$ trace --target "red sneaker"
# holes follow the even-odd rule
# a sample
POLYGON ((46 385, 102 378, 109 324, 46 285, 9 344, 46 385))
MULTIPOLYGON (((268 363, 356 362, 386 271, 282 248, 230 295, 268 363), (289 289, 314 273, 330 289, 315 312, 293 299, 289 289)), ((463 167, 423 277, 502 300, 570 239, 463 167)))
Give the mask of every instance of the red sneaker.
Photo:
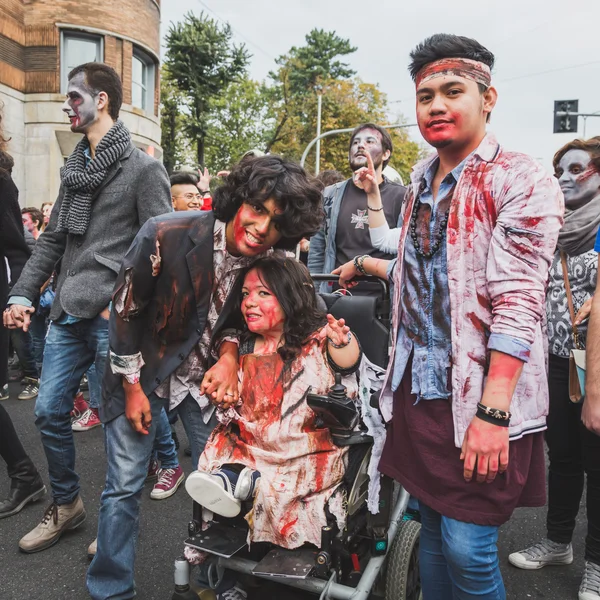
POLYGON ((80 390, 76 395, 74 399, 74 405, 73 409, 70 414, 73 419, 79 419, 89 408, 88 402, 85 399, 82 392, 80 390))
POLYGON ((150 496, 153 499, 160 500, 165 499, 173 495, 184 480, 185 476, 183 470, 179 464, 176 468, 160 469, 158 473, 158 481, 154 486, 150 496))
POLYGON ((80 418, 75 420, 72 424, 72 430, 80 432, 87 431, 99 426, 102 424, 99 418, 97 409, 88 408, 81 416, 80 418))

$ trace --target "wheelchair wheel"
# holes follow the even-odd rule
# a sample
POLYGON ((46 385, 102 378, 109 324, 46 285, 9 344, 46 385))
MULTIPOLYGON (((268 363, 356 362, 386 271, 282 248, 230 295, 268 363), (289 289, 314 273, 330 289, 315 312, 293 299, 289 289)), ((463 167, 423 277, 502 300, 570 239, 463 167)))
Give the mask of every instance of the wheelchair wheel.
POLYGON ((401 522, 388 556, 386 570, 385 600, 421 600, 421 585, 419 569, 419 555, 420 523, 413 520, 401 522))

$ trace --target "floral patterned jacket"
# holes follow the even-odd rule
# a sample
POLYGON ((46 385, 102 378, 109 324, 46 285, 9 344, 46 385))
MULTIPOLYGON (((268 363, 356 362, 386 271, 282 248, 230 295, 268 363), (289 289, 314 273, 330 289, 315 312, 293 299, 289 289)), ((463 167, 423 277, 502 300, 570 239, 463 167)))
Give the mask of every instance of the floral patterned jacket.
MULTIPOLYGON (((548 387, 546 375, 545 295, 549 269, 563 220, 564 200, 557 181, 546 172, 541 165, 529 156, 504 150, 492 134, 487 134, 466 164, 455 189, 447 226, 448 279, 451 309, 452 335, 452 401, 456 447, 461 447, 466 430, 475 414, 477 403, 481 400, 489 364, 490 333, 504 334, 522 341, 530 348, 523 356, 525 363, 512 400, 510 432, 511 439, 517 439, 528 433, 543 430, 548 409, 548 387)), ((391 371, 393 367, 397 331, 400 320, 404 246, 409 227, 409 219, 405 217, 399 244, 399 260, 393 272, 394 293, 393 304, 392 352, 381 399, 381 409, 385 419, 390 421, 392 414, 391 371)), ((403 208, 405 216, 410 214, 424 174, 436 155, 419 162, 413 170, 410 188, 403 208)))

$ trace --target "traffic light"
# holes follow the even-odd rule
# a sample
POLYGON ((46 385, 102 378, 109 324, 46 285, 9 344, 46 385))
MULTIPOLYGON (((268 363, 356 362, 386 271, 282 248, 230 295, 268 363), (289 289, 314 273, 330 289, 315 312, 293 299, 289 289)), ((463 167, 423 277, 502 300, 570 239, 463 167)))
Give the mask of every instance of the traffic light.
POLYGON ((578 124, 578 100, 570 100, 566 101, 554 101, 554 133, 576 133, 578 124))

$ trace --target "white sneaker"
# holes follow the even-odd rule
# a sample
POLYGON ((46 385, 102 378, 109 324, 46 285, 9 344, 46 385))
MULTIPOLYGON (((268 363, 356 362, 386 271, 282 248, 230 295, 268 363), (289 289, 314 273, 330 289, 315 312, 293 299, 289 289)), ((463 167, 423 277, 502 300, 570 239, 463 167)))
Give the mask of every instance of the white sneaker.
POLYGON ((586 560, 584 573, 579 591, 578 600, 600 600, 600 565, 587 561, 586 560))
POLYGON ((549 539, 545 539, 540 542, 524 550, 510 554, 508 558, 509 562, 514 566, 521 569, 530 570, 537 570, 549 565, 567 565, 573 563, 573 550, 571 544, 562 544, 553 542, 549 539))
POLYGON ((188 476, 185 485, 187 492, 195 502, 217 514, 227 518, 231 518, 236 516, 240 513, 241 507, 241 501, 234 497, 235 489, 235 483, 231 481, 223 471, 219 470, 211 474, 199 471, 195 471, 188 476))

